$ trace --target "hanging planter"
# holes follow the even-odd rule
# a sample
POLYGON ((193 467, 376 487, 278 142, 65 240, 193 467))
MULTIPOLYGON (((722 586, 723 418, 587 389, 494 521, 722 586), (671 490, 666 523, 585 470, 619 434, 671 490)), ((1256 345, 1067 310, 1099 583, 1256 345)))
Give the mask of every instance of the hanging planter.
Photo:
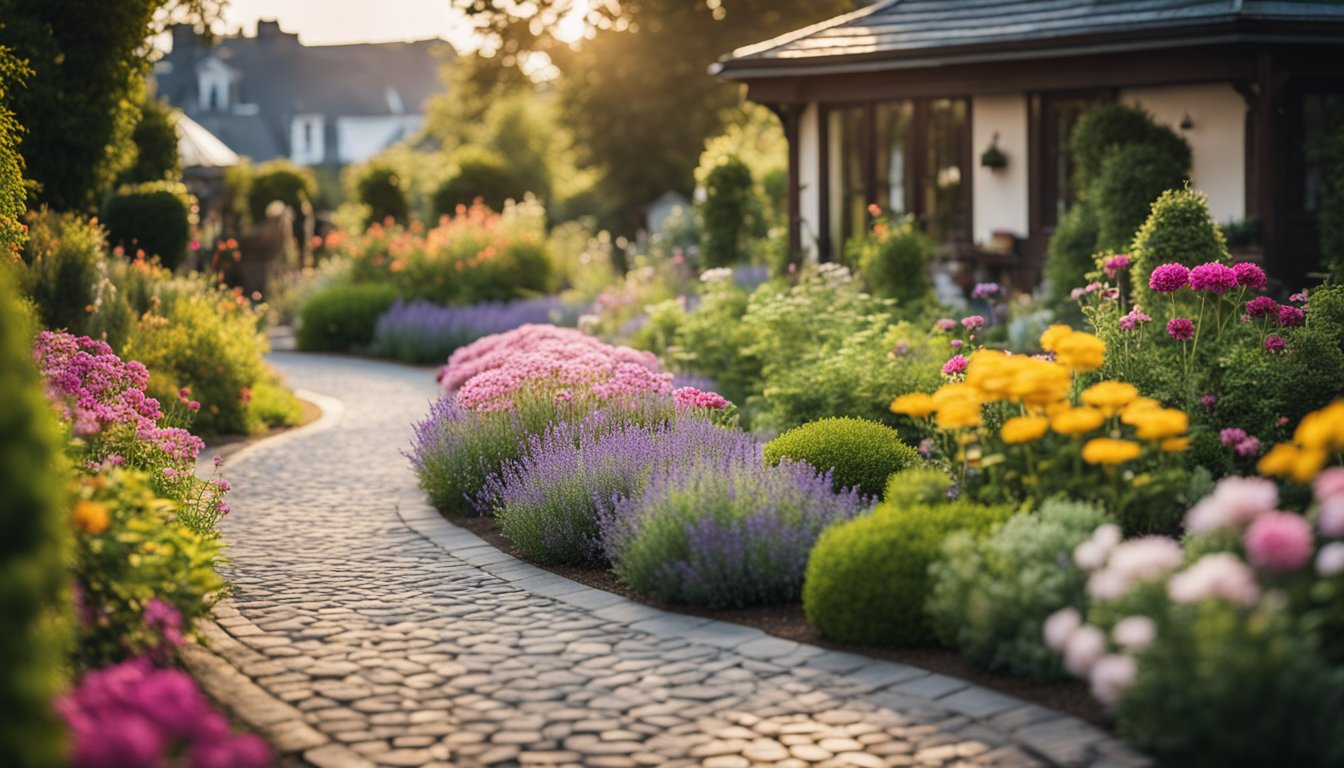
POLYGON ((998 171, 1007 167, 1008 163, 1008 158, 997 146, 999 135, 996 131, 993 137, 991 144, 982 154, 980 158, 980 165, 993 171, 998 171))

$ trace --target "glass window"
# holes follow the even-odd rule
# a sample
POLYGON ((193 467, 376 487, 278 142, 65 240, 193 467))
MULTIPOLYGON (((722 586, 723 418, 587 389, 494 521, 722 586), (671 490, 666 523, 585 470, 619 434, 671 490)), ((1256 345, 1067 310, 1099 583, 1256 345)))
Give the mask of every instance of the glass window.
POLYGON ((863 232, 867 225, 866 210, 869 203, 867 165, 868 152, 866 123, 867 111, 866 107, 848 107, 829 111, 829 129, 832 153, 829 162, 832 199, 829 224, 832 241, 832 258, 839 261, 843 258, 845 242, 856 234, 863 232))
POLYGON ((928 103, 926 150, 927 154, 926 171, 922 181, 923 195, 922 216, 928 233, 941 241, 965 239, 969 233, 969 214, 967 210, 963 174, 967 167, 966 142, 968 127, 966 100, 956 99, 938 99, 928 103))
POLYGON ((899 214, 911 212, 914 195, 911 188, 913 179, 911 164, 907 160, 913 120, 913 103, 908 101, 878 103, 876 107, 876 118, 877 176, 879 183, 877 204, 899 214))
POLYGON ((1045 133, 1043 159, 1045 163, 1043 178, 1043 191, 1044 197, 1042 211, 1043 225, 1053 227, 1077 201, 1079 192, 1074 181, 1075 167, 1070 147, 1070 139, 1074 129, 1083 115, 1093 107, 1107 100, 1105 94, 1090 93, 1081 95, 1046 97, 1044 104, 1043 128, 1045 133))
POLYGON ((1302 134, 1300 143, 1303 153, 1300 183, 1301 204, 1299 210, 1303 213, 1316 213, 1322 201, 1326 186, 1325 169, 1321 158, 1324 143, 1332 132, 1344 121, 1344 94, 1336 93, 1309 92, 1302 95, 1302 134))

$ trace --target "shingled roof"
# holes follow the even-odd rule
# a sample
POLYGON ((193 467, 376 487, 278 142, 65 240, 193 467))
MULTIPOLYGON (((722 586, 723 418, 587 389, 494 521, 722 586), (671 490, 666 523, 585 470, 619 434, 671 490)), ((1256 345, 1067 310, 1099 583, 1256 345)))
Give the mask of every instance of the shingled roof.
POLYGON ((734 52, 712 67, 712 72, 733 79, 882 70, 1077 53, 1083 48, 1100 52, 1176 45, 1260 41, 1344 41, 1344 3, 1337 0, 1299 0, 1291 3, 1262 0, 883 0, 865 8, 734 52))

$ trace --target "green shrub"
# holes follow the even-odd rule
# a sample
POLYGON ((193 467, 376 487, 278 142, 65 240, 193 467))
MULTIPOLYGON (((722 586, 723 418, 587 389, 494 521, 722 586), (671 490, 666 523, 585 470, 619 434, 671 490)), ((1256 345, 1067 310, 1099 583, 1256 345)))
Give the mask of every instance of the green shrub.
POLYGON ((705 286, 699 306, 681 316, 673 338, 675 349, 671 356, 679 370, 692 375, 712 377, 716 383, 720 394, 737 404, 744 404, 749 396, 757 391, 760 379, 760 363, 747 349, 755 337, 751 329, 741 321, 748 309, 749 296, 729 279, 713 282, 705 286))
POLYGON ((303 212, 303 203, 313 201, 319 192, 315 176, 310 170, 300 167, 285 159, 277 159, 258 165, 247 178, 236 178, 234 187, 245 195, 247 210, 254 222, 265 220, 267 207, 274 201, 281 201, 298 215, 303 212))
POLYGON ((352 285, 334 285, 312 296, 300 307, 296 341, 299 348, 306 351, 347 352, 358 350, 371 342, 378 318, 397 300, 397 291, 393 286, 381 283, 352 285))
MULTIPOLYGON (((1098 217, 1092 206, 1086 202, 1078 202, 1071 207, 1060 220, 1049 242, 1044 269, 1044 276, 1049 292, 1049 303, 1057 309, 1074 307, 1070 294, 1073 288, 1082 286, 1085 282, 1084 275, 1095 269, 1092 256, 1095 252, 1099 231, 1098 217)), ((1071 309, 1072 314, 1077 315, 1077 309, 1071 309)))
POLYGON ((50 403, 44 398, 42 384, 31 358, 32 323, 21 309, 8 271, 0 267, 0 392, 4 392, 5 406, 0 411, 0 513, 0 622, 5 629, 0 634, 0 750, 7 764, 22 768, 53 767, 64 765, 62 729, 50 702, 62 687, 69 628, 68 511, 62 490, 64 466, 50 403))
POLYGON ((928 465, 905 469, 894 474, 889 478, 885 491, 884 499, 888 504, 897 508, 919 505, 933 505, 947 501, 955 480, 944 470, 928 465))
POLYGON ((919 463, 920 457, 914 449, 902 442, 896 430, 877 422, 847 417, 835 417, 812 422, 795 428, 766 444, 764 448, 765 461, 770 464, 778 464, 783 458, 806 462, 819 471, 832 473, 832 482, 835 489, 855 488, 869 497, 879 497, 887 486, 888 478, 894 473, 919 463))
POLYGON ((360 169, 356 175, 355 189, 358 200, 367 208, 366 224, 373 222, 383 222, 389 219, 402 224, 407 223, 410 214, 408 198, 402 187, 401 180, 393 168, 375 163, 360 169))
POLYGON ((914 219, 908 217, 891 223, 881 220, 874 224, 873 231, 860 238, 853 238, 846 244, 846 259, 862 276, 870 289, 878 296, 895 299, 905 304, 915 303, 925 299, 931 294, 932 284, 929 274, 929 264, 936 250, 935 241, 917 229, 914 219))
POLYGON ((170 182, 149 182, 142 184, 123 187, 108 198, 103 207, 102 220, 107 229, 108 242, 133 255, 141 251, 148 257, 157 257, 167 269, 175 269, 185 257, 191 229, 192 199, 184 184, 170 182))
POLYGON ((883 646, 925 645, 935 638, 923 609, 932 585, 928 568, 936 560, 946 537, 959 530, 982 536, 1011 515, 1012 506, 985 506, 963 500, 946 504, 900 508, 883 503, 870 515, 826 530, 819 539, 808 561, 803 591, 803 606, 807 619, 824 637, 844 642, 883 646))
POLYGON ((26 211, 26 193, 23 176, 23 162, 19 146, 22 128, 8 107, 11 89, 22 87, 24 77, 31 74, 24 63, 15 58, 10 50, 0 47, 0 260, 7 260, 10 256, 19 254, 26 238, 22 221, 26 211))
POLYGON ((147 92, 139 105, 140 115, 131 136, 136 149, 135 162, 118 176, 118 184, 136 184, 180 178, 181 173, 177 129, 177 118, 172 108, 166 103, 160 101, 147 92))
POLYGON ((745 260, 747 240, 751 237, 765 234, 761 219, 761 203, 757 197, 750 169, 735 154, 724 158, 705 175, 705 200, 697 206, 703 225, 704 236, 701 253, 701 263, 708 267, 728 266, 745 260))
POLYGON ((1145 306, 1149 304, 1148 276, 1152 269, 1164 263, 1176 262, 1190 266, 1227 260, 1228 254, 1224 236, 1210 214, 1206 195, 1187 187, 1165 191, 1152 205, 1150 214, 1136 234, 1131 247, 1132 266, 1131 273, 1135 302, 1145 306))
POLYGON ((1101 173, 1106 156, 1118 147, 1129 145, 1147 145, 1159 150, 1173 159, 1183 172, 1191 168, 1192 156, 1189 144, 1169 128, 1155 123, 1150 115, 1141 108, 1117 104, 1095 106, 1081 117, 1069 139, 1075 170, 1075 183, 1078 189, 1087 189, 1101 173))
POLYGON ((250 431, 296 425, 302 420, 302 405, 294 392, 284 385, 273 371, 267 369, 251 388, 250 399, 246 404, 246 418, 250 431))
POLYGON ((1124 252, 1148 216, 1153 202, 1167 190, 1180 188, 1186 179, 1187 166, 1165 148, 1149 144, 1130 144, 1115 148, 1105 156, 1100 172, 1087 191, 1088 205, 1095 211, 1097 223, 1097 240, 1094 250, 1124 252))
POLYGON ((502 211, 507 200, 521 200, 527 191, 510 170, 508 164, 495 154, 484 151, 463 149, 454 157, 458 172, 438 186, 432 196, 432 207, 437 216, 454 216, 459 206, 470 207, 477 198, 488 208, 497 212, 502 211))
POLYGON ((49 329, 65 329, 84 336, 89 329, 89 308, 95 305, 102 264, 104 257, 103 235, 96 225, 72 213, 61 214, 43 212, 32 217, 23 255, 26 270, 22 277, 24 291, 37 307, 42 326, 49 329))
POLYGON ((1053 611, 1066 606, 1084 609, 1087 574, 1072 563, 1072 550, 1107 519, 1103 512, 1087 504, 1048 500, 1038 512, 1017 514, 992 535, 982 539, 963 531, 952 534, 944 543, 940 557, 930 571, 934 584, 926 607, 929 619, 943 645, 955 648, 982 669, 1001 670, 1043 681, 1065 678, 1060 655, 1045 646, 1041 626, 1053 611))
POLYGON ((1317 219, 1323 268, 1327 270, 1335 283, 1344 281, 1344 125, 1337 117, 1330 121, 1334 127, 1317 142, 1307 148, 1313 160, 1322 166, 1324 187, 1322 198, 1318 203, 1317 219))

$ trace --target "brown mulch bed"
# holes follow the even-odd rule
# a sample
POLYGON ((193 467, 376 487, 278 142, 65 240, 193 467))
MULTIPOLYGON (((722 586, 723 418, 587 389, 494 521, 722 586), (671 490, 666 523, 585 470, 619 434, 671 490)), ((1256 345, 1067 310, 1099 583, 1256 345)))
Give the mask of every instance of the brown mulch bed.
MULTIPOLYGON (((634 592, 619 581, 611 571, 595 567, 532 564, 588 586, 621 595, 635 601, 669 611, 741 624, 759 629, 771 635, 794 641, 900 663, 957 678, 1075 716, 1104 727, 1110 727, 1110 718, 1081 681, 1038 683, 1009 675, 986 672, 973 666, 954 650, 940 648, 878 648, 834 642, 822 638, 806 621, 801 604, 716 610, 660 603, 634 592)), ((441 513, 452 523, 473 532, 492 545, 522 560, 530 562, 500 531, 494 518, 441 513)))

